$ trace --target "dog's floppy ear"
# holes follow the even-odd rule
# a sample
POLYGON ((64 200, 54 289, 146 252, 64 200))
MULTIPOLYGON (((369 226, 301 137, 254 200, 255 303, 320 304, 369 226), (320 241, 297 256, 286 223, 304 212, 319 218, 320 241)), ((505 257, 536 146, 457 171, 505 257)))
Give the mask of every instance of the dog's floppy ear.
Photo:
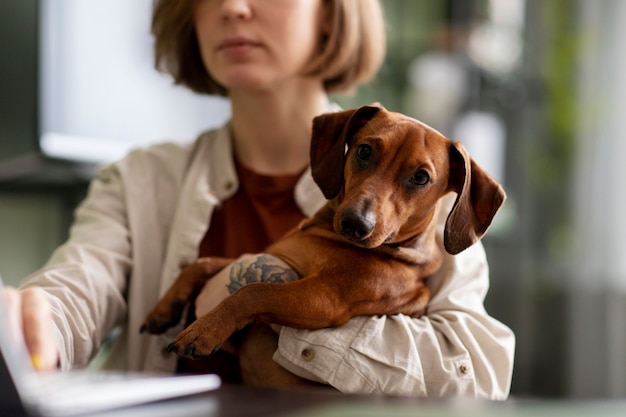
POLYGON ((361 127, 375 116, 383 108, 379 103, 372 104, 349 110, 325 114, 318 116, 313 119, 312 139, 310 152, 312 176, 328 200, 334 198, 340 191, 344 180, 343 176, 346 147, 350 139, 361 127))
POLYGON ((470 158, 469 154, 460 142, 454 142, 450 149, 450 182, 453 190, 457 192, 456 200, 446 222, 444 234, 444 246, 449 253, 456 254, 471 246, 483 236, 489 227, 496 213, 505 200, 506 195, 500 184, 496 181, 470 158))

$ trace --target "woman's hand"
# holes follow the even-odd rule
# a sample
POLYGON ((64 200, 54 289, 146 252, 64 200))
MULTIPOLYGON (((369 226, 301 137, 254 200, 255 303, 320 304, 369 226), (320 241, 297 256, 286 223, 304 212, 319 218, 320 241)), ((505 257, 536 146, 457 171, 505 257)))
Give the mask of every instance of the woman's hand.
POLYGON ((20 290, 10 287, 4 287, 1 292, 8 310, 8 324, 18 338, 22 334, 33 364, 36 370, 50 370, 56 368, 59 360, 59 353, 53 325, 51 307, 43 290, 36 287, 27 288, 20 290))

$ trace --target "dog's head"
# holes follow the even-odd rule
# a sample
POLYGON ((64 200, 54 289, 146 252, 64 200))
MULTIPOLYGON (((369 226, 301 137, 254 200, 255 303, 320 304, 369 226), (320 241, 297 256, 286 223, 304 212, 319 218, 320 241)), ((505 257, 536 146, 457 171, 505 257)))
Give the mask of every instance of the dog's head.
POLYGON ((439 199, 453 190, 458 195, 446 222, 444 241, 445 249, 452 254, 461 252, 482 237, 505 198, 503 188, 473 161, 460 143, 451 141, 427 125, 399 113, 390 112, 376 103, 355 109, 321 115, 314 119, 311 152, 312 175, 327 199, 331 199, 336 210, 333 221, 335 231, 358 246, 373 248, 384 244, 400 245, 417 237, 426 231, 436 215, 439 199))

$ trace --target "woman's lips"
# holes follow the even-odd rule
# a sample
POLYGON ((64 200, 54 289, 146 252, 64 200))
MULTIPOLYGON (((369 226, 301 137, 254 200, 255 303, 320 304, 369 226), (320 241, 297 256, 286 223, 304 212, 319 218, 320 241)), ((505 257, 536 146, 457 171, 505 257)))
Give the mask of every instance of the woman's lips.
POLYGON ((260 46, 261 44, 248 38, 240 37, 231 37, 223 40, 218 46, 218 50, 224 51, 228 53, 244 53, 250 50, 260 46))

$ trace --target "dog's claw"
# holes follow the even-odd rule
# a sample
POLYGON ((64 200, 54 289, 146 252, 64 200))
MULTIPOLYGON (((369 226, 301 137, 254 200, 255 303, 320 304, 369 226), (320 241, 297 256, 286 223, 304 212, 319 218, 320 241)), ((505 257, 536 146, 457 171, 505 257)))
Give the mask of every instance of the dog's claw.
POLYGON ((174 324, 170 323, 165 323, 152 319, 146 323, 142 324, 139 330, 140 334, 146 332, 152 334, 162 334, 166 330, 174 324))
POLYGON ((193 354, 195 349, 195 345, 193 343, 189 343, 191 344, 188 344, 185 350, 185 355, 191 355, 193 354))
POLYGON ((186 303, 183 299, 179 298, 177 298, 173 301, 172 306, 172 308, 176 310, 181 310, 185 307, 186 303))
POLYGON ((152 334, 159 333, 160 327, 155 320, 149 320, 147 328, 148 332, 152 334))
POLYGON ((168 353, 175 352, 179 351, 178 350, 178 346, 177 343, 173 342, 169 344, 166 349, 168 353))
POLYGON ((154 320, 150 320, 147 325, 146 323, 142 324, 139 330, 140 334, 141 333, 147 332, 151 334, 155 334, 162 333, 162 326, 161 326, 154 320))
POLYGON ((214 353, 220 350, 222 346, 223 345, 219 345, 213 349, 212 353, 214 353))

